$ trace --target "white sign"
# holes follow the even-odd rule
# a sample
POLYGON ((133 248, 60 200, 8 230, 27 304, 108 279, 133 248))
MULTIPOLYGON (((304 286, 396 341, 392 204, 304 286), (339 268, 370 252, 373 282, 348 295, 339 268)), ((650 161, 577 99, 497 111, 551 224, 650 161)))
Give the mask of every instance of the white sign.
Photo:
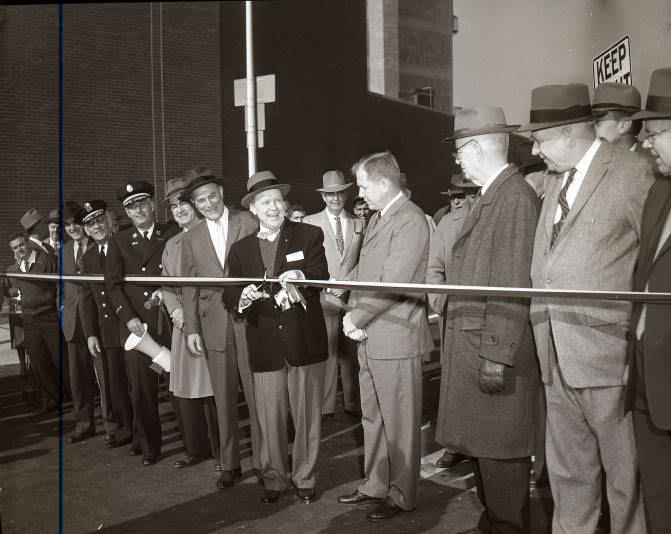
POLYGON ((630 40, 628 34, 613 45, 609 47, 594 58, 593 65, 594 89, 600 84, 606 82, 615 82, 630 85, 632 85, 630 45, 630 40))
MULTIPOLYGON (((269 103, 275 101, 275 74, 256 76, 256 99, 258 103, 269 103)), ((243 106, 246 104, 247 92, 246 78, 234 79, 234 106, 243 106)))

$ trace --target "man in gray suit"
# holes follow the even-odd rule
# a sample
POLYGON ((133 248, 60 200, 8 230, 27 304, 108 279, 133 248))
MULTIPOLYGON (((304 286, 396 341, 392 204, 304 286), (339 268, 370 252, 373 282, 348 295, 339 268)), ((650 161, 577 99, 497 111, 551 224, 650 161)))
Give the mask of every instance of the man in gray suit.
MULTIPOLYGON (((611 533, 639 533, 645 531, 639 488, 631 414, 623 415, 624 387, 628 371, 625 364, 631 304, 623 302, 538 297, 531 300, 531 316, 547 401, 547 464, 554 501, 553 533, 594 533, 599 518, 602 489, 602 469, 606 475, 606 492, 610 507, 611 533)), ((540 86, 532 91, 530 122, 523 130, 531 131, 534 155, 539 155, 547 165, 544 182, 545 195, 535 238, 531 275, 533 287, 584 290, 631 290, 639 243, 643 202, 654 178, 647 160, 636 152, 624 151, 596 138, 588 91, 584 84, 540 86)))
MULTIPOLYGON (((258 448, 260 437, 259 424, 254 401, 253 386, 243 322, 230 314, 223 304, 223 287, 186 286, 182 290, 184 317, 184 329, 189 350, 194 354, 207 358, 217 411, 220 440, 220 465, 222 472, 216 486, 222 489, 230 486, 241 476, 238 419, 238 372, 241 380, 249 412, 254 469, 258 472, 259 464, 258 448)), ((186 175, 189 185, 185 193, 204 217, 200 223, 183 235, 182 250, 183 276, 224 277, 228 271, 227 259, 232 243, 256 231, 258 223, 250 214, 230 211, 224 204, 223 188, 219 180, 206 167, 197 167, 188 171, 186 175)))
MULTIPOLYGON (((366 516, 372 521, 384 520, 402 511, 412 511, 416 505, 421 460, 420 445, 422 383, 421 355, 432 348, 433 341, 430 335, 423 296, 415 294, 397 294, 380 291, 352 291, 349 302, 352 308, 343 318, 343 333, 359 343, 359 375, 364 441, 364 461, 365 479, 353 494, 339 497, 342 504, 377 502, 378 506, 366 516)), ((429 229, 423 211, 403 195, 400 185, 400 170, 394 156, 386 151, 362 157, 352 168, 361 193, 372 209, 379 210, 370 220, 362 246, 359 264, 346 278, 354 281, 423 283, 426 275, 429 244, 429 229)))
MULTIPOLYGON (((332 170, 323 174, 323 187, 318 189, 326 206, 322 211, 305 217, 303 222, 321 227, 324 234, 324 245, 330 277, 341 281, 358 263, 360 250, 365 228, 364 222, 344 210, 348 189, 352 184, 346 183, 342 171, 332 170)), ((326 363, 324 398, 322 409, 322 415, 331 415, 335 412, 338 371, 339 367, 342 381, 345 413, 360 414, 356 363, 354 354, 356 350, 354 342, 342 336, 342 321, 344 306, 343 292, 326 290, 321 293, 321 303, 325 318, 328 337, 329 358, 326 363)))

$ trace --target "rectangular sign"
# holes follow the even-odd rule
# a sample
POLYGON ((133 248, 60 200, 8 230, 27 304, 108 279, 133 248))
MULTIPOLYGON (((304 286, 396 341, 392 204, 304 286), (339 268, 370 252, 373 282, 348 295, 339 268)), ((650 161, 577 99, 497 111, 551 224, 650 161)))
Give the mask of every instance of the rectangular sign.
POLYGON ((630 48, 630 40, 628 34, 613 45, 609 47, 594 58, 593 65, 594 89, 600 84, 606 82, 615 82, 630 85, 632 85, 630 48))
MULTIPOLYGON (((275 102, 275 74, 256 76, 256 99, 258 103, 266 103, 275 102)), ((234 79, 234 106, 243 106, 246 104, 247 92, 246 78, 234 79)))

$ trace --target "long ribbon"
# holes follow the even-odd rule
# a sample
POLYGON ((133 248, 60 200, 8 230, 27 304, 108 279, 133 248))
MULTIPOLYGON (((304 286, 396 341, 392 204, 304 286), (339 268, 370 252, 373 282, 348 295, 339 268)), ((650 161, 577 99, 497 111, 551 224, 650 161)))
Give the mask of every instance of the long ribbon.
MULTIPOLYGON (((387 293, 407 293, 510 297, 533 297, 574 298, 602 300, 630 301, 671 304, 671 292, 603 291, 599 290, 525 288, 436 284, 324 280, 292 280, 288 279, 284 281, 300 286, 368 291, 383 291, 387 293)), ((241 278, 158 276, 128 276, 123 279, 126 283, 162 286, 166 285, 235 286, 264 283, 280 283, 278 278, 255 278, 251 277, 241 278)), ((104 283, 104 276, 17 273, 0 274, 5 277, 48 281, 91 282, 104 283)))

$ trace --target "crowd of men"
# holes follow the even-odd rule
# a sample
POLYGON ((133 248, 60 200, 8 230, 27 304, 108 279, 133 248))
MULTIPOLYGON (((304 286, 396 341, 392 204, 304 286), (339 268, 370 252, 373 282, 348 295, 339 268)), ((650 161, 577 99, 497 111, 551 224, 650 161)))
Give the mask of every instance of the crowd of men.
POLYGON ((447 448, 437 464, 446 468, 469 458, 484 511, 475 532, 529 532, 531 457, 544 458, 554 503, 553 533, 595 533, 606 497, 611 533, 667 533, 671 528, 671 338, 668 302, 597 300, 580 293, 590 290, 660 292, 671 291, 671 73, 670 67, 653 72, 644 110, 636 87, 608 82, 597 87, 592 102, 585 84, 539 86, 532 91, 529 124, 509 125, 501 108, 481 107, 458 110, 451 142, 463 174, 450 181, 450 205, 429 218, 411 199, 405 176, 391 152, 364 155, 351 169, 359 193, 352 216, 344 207, 352 184, 339 169, 326 172, 317 190, 326 207, 308 216, 302 207, 286 205, 291 186, 266 170, 250 176, 239 212, 225 205, 222 182, 206 167, 197 167, 167 184, 165 200, 177 225, 157 224, 153 186, 143 181, 124 184, 117 195, 131 224, 117 230, 103 200, 65 204, 63 214, 49 215, 50 235, 44 242, 30 232, 43 218, 32 209, 21 220, 25 230, 10 237, 15 272, 57 273, 60 253, 63 275, 102 274, 105 282, 64 282, 61 311, 56 307, 58 286, 51 281, 15 278, 6 290, 22 313, 25 350, 46 412, 58 403, 58 347, 61 334, 67 344, 67 389, 72 397, 75 427, 66 440, 73 444, 95 434, 92 375, 99 385, 107 447, 126 446, 149 467, 161 456, 157 360, 147 348, 126 350, 123 343, 131 334, 170 348, 169 386, 187 454, 174 465, 183 469, 214 455, 220 472, 217 487, 228 488, 241 476, 237 408, 240 383, 249 409, 253 464, 262 488, 261 503, 270 504, 289 489, 305 504, 316 499, 321 423, 335 412, 338 376, 342 383, 345 411, 363 422, 365 478, 352 492, 338 498, 343 505, 375 504, 366 517, 377 522, 414 509, 418 503, 423 355, 433 348, 426 305, 440 316, 442 374, 436 440, 447 448), (428 294, 377 289, 301 286, 300 279, 576 290, 572 298, 428 294), (124 276, 246 277, 259 281, 243 285, 128 283, 124 276), (518 167, 509 160, 509 135, 528 131, 535 161, 518 167), (287 435, 290 416, 296 433, 290 454, 287 435), (60 243, 58 221, 62 218, 68 239, 60 243))

